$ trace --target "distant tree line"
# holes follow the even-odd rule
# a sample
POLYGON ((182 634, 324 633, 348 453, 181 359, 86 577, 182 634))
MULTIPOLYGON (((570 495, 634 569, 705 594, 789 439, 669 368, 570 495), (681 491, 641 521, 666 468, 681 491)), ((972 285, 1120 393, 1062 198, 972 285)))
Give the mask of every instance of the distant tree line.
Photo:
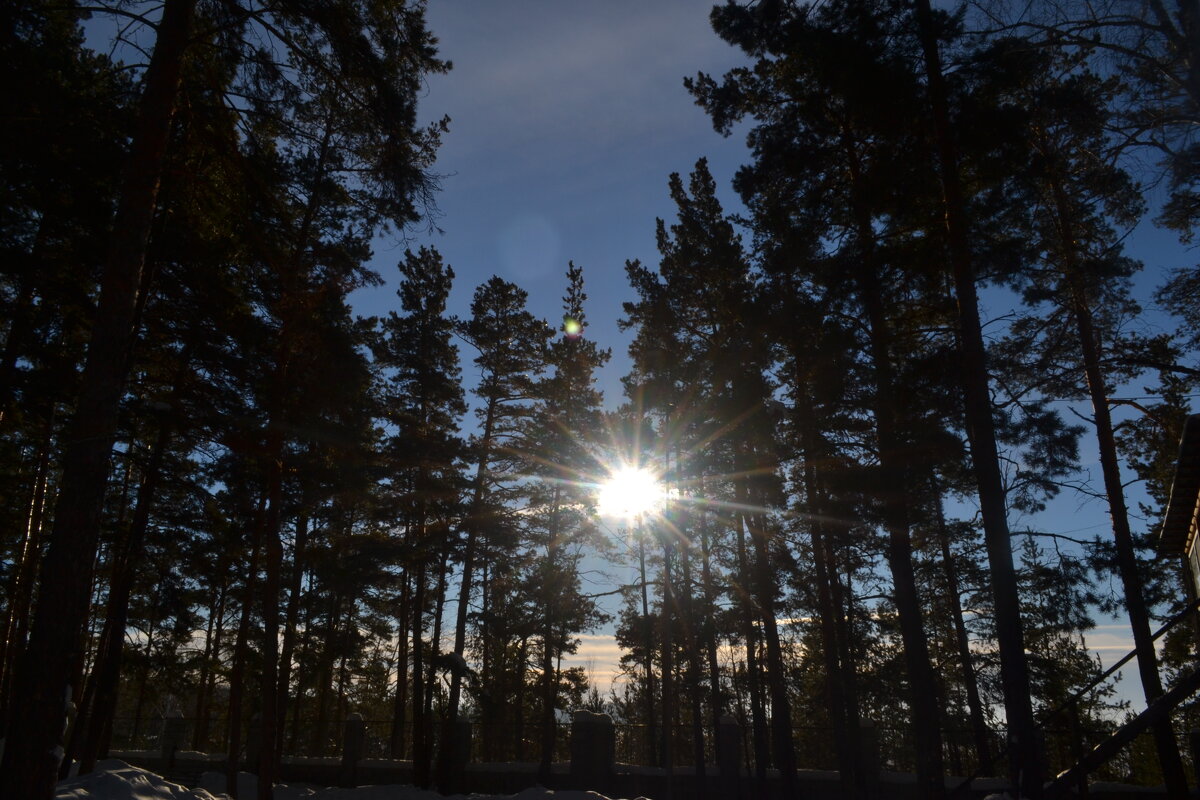
MULTIPOLYGON (((382 281, 369 266, 373 238, 433 220, 435 150, 447 123, 419 127, 415 103, 425 75, 446 70, 418 2, 256 4, 180 0, 97 9, 22 0, 0 10, 0 63, 10 76, 0 137, 0 449, 0 721, 6 738, 0 795, 45 798, 72 761, 90 770, 126 720, 143 732, 168 708, 190 718, 192 748, 225 747, 232 774, 254 725, 264 800, 284 753, 329 753, 346 713, 389 721, 387 753, 412 758, 416 784, 449 786, 446 738, 461 717, 482 725, 481 757, 534 760, 548 773, 566 711, 584 705, 645 728, 646 760, 703 764, 722 715, 745 724, 757 777, 773 765, 794 794, 798 752, 819 753, 839 769, 847 797, 865 793, 861 723, 874 721, 929 797, 943 797, 945 774, 1005 773, 1031 798, 1074 735, 1095 743, 1124 719, 1111 684, 1074 699, 1102 670, 1085 640, 1100 612, 1128 616, 1147 701, 1198 659, 1190 632, 1177 627, 1157 657, 1151 628, 1184 605, 1178 575, 1150 558, 1180 434, 1200 377, 1200 270, 1172 264, 1154 299, 1175 330, 1153 329, 1132 290, 1143 266, 1123 252, 1124 235, 1146 216, 1148 192, 1166 197, 1154 221, 1189 241, 1200 218, 1200 60, 1197 4, 1102 0, 934 10, 927 0, 726 3, 711 12, 715 32, 746 55, 746 66, 684 81, 720 133, 746 135, 750 157, 733 182, 746 211, 727 213, 705 160, 667 182, 676 218, 657 221, 658 265, 626 264, 632 295, 621 323, 632 335, 623 407, 607 412, 595 376, 611 355, 588 337, 584 270, 567 265, 560 327, 530 313, 523 288, 495 276, 476 289, 466 319, 446 311, 455 272, 432 247, 404 253, 396 310, 376 319, 354 315, 349 294, 382 281), (620 461, 648 466, 668 488, 665 508, 630 528, 626 551, 595 519, 596 484, 620 461), (623 597, 615 622, 626 678, 607 696, 563 660, 608 619, 606 591, 623 597), (1067 488, 1106 503, 1111 531, 1037 530, 1018 524, 1067 488), (85 46, 80 22, 97 11, 148 63, 127 64, 85 46), (585 580, 585 557, 635 565, 632 584, 600 588, 585 580), (1125 487, 1143 483, 1150 501, 1131 511, 1125 487), (1096 454, 1099 481, 1091 482, 1080 450, 1096 454)), ((1186 767, 1171 724, 1109 774, 1183 791, 1186 767)))

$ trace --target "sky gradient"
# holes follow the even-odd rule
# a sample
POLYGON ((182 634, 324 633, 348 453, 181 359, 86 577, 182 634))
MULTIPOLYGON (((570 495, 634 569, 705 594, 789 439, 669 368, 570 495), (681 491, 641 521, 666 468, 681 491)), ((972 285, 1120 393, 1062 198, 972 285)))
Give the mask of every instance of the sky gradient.
MULTIPOLYGON (((618 331, 622 302, 633 298, 623 272, 626 258, 657 265, 654 237, 655 217, 672 218, 674 209, 666 191, 668 174, 689 172, 699 157, 707 157, 728 211, 741 207, 729 184, 738 166, 749 158, 741 134, 721 138, 682 86, 682 77, 702 71, 718 75, 743 62, 741 54, 718 39, 707 23, 711 0, 657 0, 653 4, 616 0, 594 3, 571 0, 500 3, 437 0, 429 6, 428 24, 454 68, 446 75, 431 77, 420 107, 423 119, 452 118, 434 170, 443 176, 437 232, 410 232, 410 243, 377 242, 374 264, 387 286, 358 292, 353 301, 360 314, 381 314, 396 308, 397 263, 405 246, 434 245, 457 273, 449 311, 466 317, 473 289, 496 273, 528 290, 530 311, 554 323, 559 319, 568 259, 583 267, 589 296, 587 335, 613 350, 613 360, 599 377, 609 408, 621 403, 619 377, 626 372, 629 336, 618 331)), ((1128 239, 1129 251, 1148 265, 1138 282, 1138 297, 1152 309, 1145 324, 1154 327, 1169 324, 1153 311, 1151 296, 1167 270, 1195 261, 1173 236, 1145 222, 1128 239)), ((1085 536, 1104 532, 1108 519, 1102 503, 1068 492, 1037 520, 1014 520, 1014 530, 1024 523, 1085 536)), ((616 673, 618 651, 608 629, 584 636, 581 652, 564 663, 588 666, 603 691, 616 673)), ((1126 622, 1104 620, 1088 637, 1089 645, 1109 665, 1131 646, 1126 622)), ((1095 448, 1085 434, 1082 447, 1084 465, 1098 479, 1095 448)), ((473 384, 472 352, 463 348, 464 378, 473 384)), ((1125 679, 1119 693, 1136 698, 1138 688, 1125 679)))
MULTIPOLYGON (((684 76, 700 71, 720 74, 741 61, 738 53, 714 36, 708 22, 709 0, 657 0, 652 4, 613 0, 597 3, 551 1, 492 3, 444 0, 430 4, 428 24, 454 68, 446 75, 431 77, 420 107, 423 119, 452 118, 434 171, 443 175, 438 233, 413 232, 414 243, 435 245, 456 273, 450 313, 466 316, 474 288, 496 274, 528 290, 530 311, 556 324, 560 317, 568 259, 583 267, 588 298, 586 335, 613 349, 614 360, 600 378, 611 406, 618 405, 628 337, 618 332, 621 303, 631 297, 623 268, 626 258, 657 264, 654 236, 655 218, 673 216, 666 180, 671 172, 689 173, 699 157, 706 157, 729 205, 737 204, 729 183, 746 152, 741 137, 721 138, 681 85, 684 76)), ((385 288, 359 292, 353 299, 360 313, 380 313, 396 307, 397 263, 405 246, 381 241, 376 244, 375 266, 388 283, 385 288)), ((470 353, 463 352, 464 376, 471 382, 470 353)))

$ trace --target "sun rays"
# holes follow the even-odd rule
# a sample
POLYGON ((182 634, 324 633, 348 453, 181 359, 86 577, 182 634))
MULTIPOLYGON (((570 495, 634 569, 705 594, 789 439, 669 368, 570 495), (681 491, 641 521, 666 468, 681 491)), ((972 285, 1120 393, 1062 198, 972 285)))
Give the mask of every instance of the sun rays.
POLYGON ((614 471, 599 487, 597 498, 597 512, 603 516, 634 518, 658 511, 662 508, 667 498, 667 494, 658 477, 649 469, 642 467, 623 466, 614 471))

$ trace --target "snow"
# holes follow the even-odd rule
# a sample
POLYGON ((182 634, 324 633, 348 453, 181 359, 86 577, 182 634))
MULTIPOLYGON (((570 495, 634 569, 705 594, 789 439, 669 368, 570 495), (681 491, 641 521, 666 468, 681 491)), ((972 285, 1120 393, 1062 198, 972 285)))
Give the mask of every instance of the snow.
MULTIPOLYGON (((160 776, 116 759, 100 761, 95 771, 85 776, 59 782, 54 800, 226 800, 224 775, 213 772, 202 773, 199 788, 193 789, 169 782, 160 776)), ((602 795, 590 791, 564 790, 554 791, 539 787, 526 789, 514 795, 454 795, 445 797, 434 792, 403 785, 371 786, 355 788, 318 788, 306 785, 277 784, 274 793, 275 800, 609 800, 602 795)), ((238 795, 243 800, 253 800, 256 796, 256 777, 247 773, 238 773, 238 795)))
POLYGON ((99 762, 96 770, 89 774, 60 782, 56 789, 55 800, 214 800, 213 794, 203 789, 192 789, 167 781, 160 776, 118 760, 112 759, 99 762))

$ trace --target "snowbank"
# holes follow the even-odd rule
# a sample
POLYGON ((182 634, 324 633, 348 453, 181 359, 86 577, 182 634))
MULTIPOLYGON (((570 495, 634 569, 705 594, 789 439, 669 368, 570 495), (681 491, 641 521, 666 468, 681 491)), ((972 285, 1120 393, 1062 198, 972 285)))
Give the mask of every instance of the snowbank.
MULTIPOLYGON (((99 762, 95 773, 61 782, 56 789, 56 800, 224 800, 225 779, 223 774, 208 771, 201 775, 200 788, 192 789, 171 783, 160 776, 115 759, 99 762)), ((311 786, 278 784, 275 788, 275 800, 610 800, 596 792, 569 790, 554 791, 538 787, 526 789, 514 795, 454 795, 446 798, 434 792, 403 785, 359 787, 355 789, 335 788, 319 789, 311 786)), ((239 798, 253 800, 256 796, 256 778, 249 773, 238 773, 239 798)))
POLYGON ((98 762, 96 770, 89 774, 59 782, 55 795, 56 800, 214 800, 214 796, 205 789, 192 789, 170 782, 155 774, 114 759, 98 762))
MULTIPOLYGON (((388 785, 359 787, 354 789, 333 787, 320 789, 305 785, 276 784, 274 794, 275 800, 610 800, 596 792, 572 790, 551 790, 539 787, 528 788, 514 795, 483 795, 477 794, 444 796, 432 791, 424 790, 408 785, 388 785)), ((256 796, 257 784, 255 775, 242 772, 238 776, 238 793, 241 800, 253 800, 256 796)), ((216 794, 225 789, 225 775, 206 771, 201 777, 200 786, 216 794)))

